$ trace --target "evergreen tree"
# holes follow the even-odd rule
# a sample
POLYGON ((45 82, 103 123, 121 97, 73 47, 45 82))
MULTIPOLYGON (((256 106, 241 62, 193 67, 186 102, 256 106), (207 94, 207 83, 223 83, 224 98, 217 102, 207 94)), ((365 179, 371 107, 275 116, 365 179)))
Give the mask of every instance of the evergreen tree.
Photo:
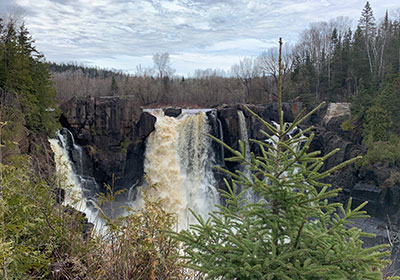
POLYGON ((343 100, 343 97, 339 98, 342 94, 343 80, 346 74, 342 72, 345 71, 343 63, 343 54, 341 38, 338 38, 337 32, 336 28, 332 31, 331 39, 333 46, 333 53, 331 61, 331 78, 329 91, 331 96, 330 100, 332 101, 339 100, 343 100))
POLYGON ((331 38, 333 46, 333 52, 331 60, 331 78, 329 91, 331 95, 329 101, 336 102, 338 101, 343 102, 348 100, 351 95, 353 86, 352 81, 353 81, 351 65, 352 59, 351 49, 352 39, 352 33, 350 29, 344 34, 343 38, 337 36, 334 29, 331 38))
POLYGON ((392 125, 392 120, 390 115, 386 109, 381 107, 377 103, 367 109, 366 114, 364 125, 363 135, 364 137, 364 141, 372 143, 378 141, 387 141, 389 138, 389 130, 392 125))
POLYGON ((400 21, 392 21, 389 17, 387 12, 383 22, 380 26, 379 39, 381 45, 380 54, 380 76, 383 81, 388 78, 390 79, 397 76, 400 71, 400 21))
MULTIPOLYGON (((351 51, 352 57, 352 65, 354 77, 357 83, 361 78, 365 83, 370 82, 372 75, 370 71, 367 52, 364 38, 362 32, 361 28, 358 26, 354 34, 353 38, 353 42, 351 51)), ((355 91, 357 91, 357 87, 356 85, 355 91)))
MULTIPOLYGON (((391 134, 398 134, 400 131, 400 116, 398 112, 398 109, 400 105, 400 89, 399 85, 400 79, 396 78, 387 84, 375 97, 369 96, 369 102, 361 101, 364 102, 364 110, 365 118, 363 122, 363 131, 364 141, 371 144, 377 141, 388 141, 391 134)), ((366 100, 365 95, 358 97, 366 100)), ((359 102, 355 104, 362 103, 359 102)))
POLYGON ((111 84, 110 92, 112 96, 114 96, 118 95, 119 89, 118 85, 115 79, 115 78, 114 74, 112 77, 111 84))
POLYGON ((36 49, 34 45, 33 45, 35 41, 29 33, 24 23, 20 26, 20 28, 19 33, 17 37, 18 37, 18 42, 21 52, 24 56, 30 57, 35 56, 39 56, 39 53, 36 49))
POLYGON ((367 1, 362 12, 361 18, 359 20, 359 26, 363 34, 364 39, 367 53, 370 70, 371 74, 373 73, 374 69, 373 61, 374 59, 374 51, 375 49, 374 42, 376 31, 376 26, 375 19, 373 13, 373 11, 369 2, 370 1, 367 1))
POLYGON ((344 87, 346 87, 342 90, 346 92, 347 101, 349 98, 352 95, 354 86, 354 79, 351 66, 352 64, 351 48, 352 40, 352 32, 350 28, 349 28, 345 35, 343 40, 342 53, 342 61, 343 65, 342 69, 344 76, 344 87))
POLYGON ((281 79, 279 79, 279 124, 274 126, 266 122, 247 108, 249 112, 263 124, 266 141, 251 140, 259 145, 261 152, 259 156, 252 155, 250 160, 246 159, 246 145, 239 141, 240 151, 236 151, 218 139, 212 137, 235 155, 227 160, 247 165, 251 173, 249 177, 238 171, 234 173, 221 169, 233 178, 232 183, 225 182, 228 190, 221 192, 226 200, 226 206, 219 206, 220 210, 211 214, 209 219, 205 220, 193 213, 198 221, 198 225, 191 225, 190 229, 174 235, 183 243, 188 267, 205 273, 209 279, 381 279, 380 269, 388 262, 381 260, 387 253, 379 250, 386 246, 379 246, 372 248, 363 248, 360 238, 366 235, 356 228, 347 228, 353 218, 366 217, 366 212, 361 210, 366 202, 352 210, 351 198, 346 207, 339 203, 329 203, 328 199, 338 194, 339 189, 329 189, 329 185, 320 182, 320 180, 342 167, 357 160, 352 159, 324 172, 319 172, 325 160, 338 150, 321 157, 319 152, 307 152, 314 135, 306 136, 313 127, 300 131, 295 128, 320 107, 307 114, 303 111, 292 123, 284 123, 281 99, 281 79), (249 188, 261 199, 256 203, 250 203, 244 199, 244 194, 249 188), (246 186, 245 190, 237 194, 238 185, 246 186))
POLYGON ((315 94, 314 96, 316 81, 316 71, 314 66, 309 55, 307 53, 303 61, 299 56, 296 61, 293 72, 291 76, 291 81, 296 83, 296 92, 298 96, 300 96, 303 103, 307 108, 312 108, 315 103, 315 94))
POLYGON ((47 65, 44 60, 42 55, 37 51, 33 40, 23 23, 17 30, 16 23, 11 19, 4 28, 1 23, 0 28, 0 88, 2 90, 1 108, 3 112, 3 120, 9 117, 6 106, 13 106, 17 108, 21 107, 23 118, 28 129, 32 131, 45 130, 51 134, 58 128, 58 111, 55 105, 55 100, 56 92, 53 86, 47 65), (6 100, 11 100, 6 95, 16 95, 19 104, 8 104, 6 100))

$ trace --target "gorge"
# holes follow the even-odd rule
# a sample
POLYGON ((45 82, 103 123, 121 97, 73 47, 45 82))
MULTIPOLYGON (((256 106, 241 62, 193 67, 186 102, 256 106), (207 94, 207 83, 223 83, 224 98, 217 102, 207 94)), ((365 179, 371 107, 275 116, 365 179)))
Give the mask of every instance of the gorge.
MULTIPOLYGON (((218 164, 231 170, 238 168, 235 163, 223 161, 224 157, 232 156, 228 151, 223 151, 222 147, 204 136, 208 133, 222 140, 233 148, 238 149, 238 140, 246 138, 245 132, 249 138, 261 140, 266 139, 259 131, 262 125, 240 105, 222 105, 212 109, 190 110, 173 107, 161 109, 142 109, 128 98, 112 97, 95 98, 87 97, 72 99, 60 106, 62 111, 61 124, 70 131, 75 140, 70 140, 69 155, 73 166, 80 168, 82 175, 95 179, 97 191, 104 191, 103 184, 111 184, 115 174, 115 189, 129 189, 122 196, 123 202, 135 200, 136 186, 143 185, 145 173, 150 183, 158 185, 157 196, 167 199, 169 210, 180 212, 180 227, 185 227, 189 221, 186 209, 191 208, 198 213, 207 214, 220 199, 217 190, 224 187, 222 174, 211 167, 218 164), (75 141, 82 149, 82 153, 72 152, 75 141)), ((353 165, 333 174, 327 181, 335 188, 340 187, 344 190, 336 199, 344 204, 351 195, 356 205, 368 199, 366 209, 373 219, 357 221, 356 224, 366 231, 378 234, 374 240, 366 240, 367 244, 380 243, 388 239, 388 224, 397 228, 400 219, 399 190, 400 185, 395 179, 399 171, 399 166, 367 166, 353 165)), ((339 152, 327 160, 324 170, 365 152, 365 148, 357 138, 342 130, 341 123, 349 117, 348 107, 334 104, 312 116, 308 123, 315 126, 315 136, 310 150, 319 150, 325 154, 336 148, 340 148, 339 152)), ((248 106, 268 122, 277 121, 277 104, 272 104, 248 106)), ((302 108, 302 103, 284 104, 285 121, 290 122, 302 108)), ((260 152, 254 143, 248 143, 250 150, 256 154, 260 152)), ((397 230, 390 233, 397 236, 397 230)), ((89 197, 95 193, 88 191, 89 197)))

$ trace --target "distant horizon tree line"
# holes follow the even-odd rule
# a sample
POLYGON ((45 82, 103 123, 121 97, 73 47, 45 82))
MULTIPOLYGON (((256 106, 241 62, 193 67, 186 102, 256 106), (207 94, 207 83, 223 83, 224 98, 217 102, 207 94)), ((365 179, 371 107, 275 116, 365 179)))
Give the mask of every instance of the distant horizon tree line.
MULTIPOLYGON (((367 1, 362 11, 356 30, 351 30, 351 21, 346 17, 337 17, 331 20, 312 23, 300 33, 298 42, 294 45, 284 44, 283 49, 283 97, 284 101, 302 100, 308 108, 323 100, 334 102, 350 102, 359 89, 364 87, 377 91, 390 80, 398 76, 400 69, 400 15, 390 18, 388 11, 382 20, 376 22, 370 3, 367 1)), ((49 63, 57 91, 57 99, 59 103, 75 96, 133 96, 141 105, 164 104, 181 104, 209 106, 225 103, 266 103, 276 100, 278 65, 278 48, 269 48, 254 58, 245 58, 231 67, 230 72, 219 69, 196 69, 191 77, 174 76, 175 71, 171 65, 169 53, 157 53, 153 55, 154 67, 137 66, 135 74, 127 74, 122 71, 101 69, 72 63, 65 64, 49 63)))

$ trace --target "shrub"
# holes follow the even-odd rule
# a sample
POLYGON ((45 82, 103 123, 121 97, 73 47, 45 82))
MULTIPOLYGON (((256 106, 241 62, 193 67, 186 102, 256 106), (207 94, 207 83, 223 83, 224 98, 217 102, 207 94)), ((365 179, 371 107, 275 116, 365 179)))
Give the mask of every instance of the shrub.
POLYGON ((396 161, 400 161, 400 137, 396 135, 391 135, 387 141, 376 141, 374 142, 370 140, 365 142, 366 146, 367 146, 368 150, 362 161, 362 166, 367 166, 372 164, 379 163, 395 164, 396 161))
POLYGON ((121 153, 122 153, 126 154, 128 150, 128 147, 130 143, 130 141, 128 137, 125 137, 123 141, 120 144, 121 153))
POLYGON ((54 252, 61 251, 68 238, 72 228, 76 229, 81 228, 77 226, 71 227, 70 224, 81 225, 76 216, 69 215, 67 221, 65 213, 56 202, 52 189, 44 178, 38 176, 30 163, 29 157, 23 156, 9 158, 8 165, 0 164, 0 215, 1 219, 0 236, 0 263, 2 279, 40 279, 48 276, 50 263, 53 258, 54 252))
POLYGON ((341 123, 341 129, 346 132, 350 132, 354 131, 355 127, 355 125, 353 124, 351 119, 347 120, 346 120, 341 123))
MULTIPOLYGON (((182 263, 176 257, 179 249, 178 242, 170 237, 167 232, 174 229, 177 223, 177 218, 175 214, 166 212, 161 206, 161 199, 152 199, 149 194, 149 190, 157 186, 152 186, 142 193, 143 206, 137 210, 128 208, 128 215, 113 219, 108 217, 102 212, 104 217, 107 221, 108 229, 103 240, 103 246, 98 247, 98 254, 102 256, 100 259, 99 268, 95 273, 96 279, 184 279, 185 275, 180 265, 182 263)), ((113 201, 115 197, 118 193, 113 193, 111 187, 107 186, 109 196, 102 196, 103 201, 113 201)))

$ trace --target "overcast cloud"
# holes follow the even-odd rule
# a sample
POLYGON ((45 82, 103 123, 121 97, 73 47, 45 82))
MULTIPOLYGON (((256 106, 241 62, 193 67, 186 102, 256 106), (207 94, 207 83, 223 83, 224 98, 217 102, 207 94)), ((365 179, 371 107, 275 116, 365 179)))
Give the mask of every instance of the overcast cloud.
MULTIPOLYGON (((45 54, 47 60, 61 62, 75 62, 107 68, 113 68, 131 72, 135 71, 137 65, 148 66, 152 65, 152 54, 160 52, 170 52, 172 67, 180 74, 193 73, 195 69, 215 68, 229 69, 231 65, 246 57, 257 55, 269 47, 276 46, 279 37, 283 37, 284 41, 293 43, 297 40, 299 32, 306 28, 309 23, 319 21, 327 21, 338 16, 347 16, 356 23, 365 4, 363 0, 225 0, 12 0, 1 0, 0 11, 3 15, 11 10, 24 15, 26 25, 36 41, 37 48, 45 54)), ((392 0, 370 0, 376 19, 382 18, 386 10, 393 11, 400 6, 392 0)))

